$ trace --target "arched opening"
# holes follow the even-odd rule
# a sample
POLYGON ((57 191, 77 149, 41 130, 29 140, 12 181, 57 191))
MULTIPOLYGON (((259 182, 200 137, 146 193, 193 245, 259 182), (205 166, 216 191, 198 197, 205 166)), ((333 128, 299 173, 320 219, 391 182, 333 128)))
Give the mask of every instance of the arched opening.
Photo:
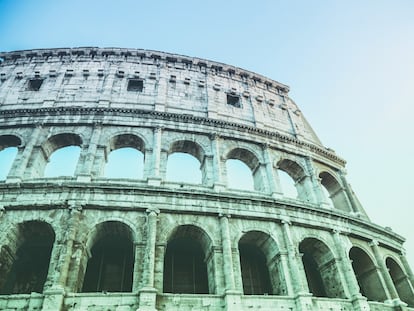
POLYGON ((380 278, 379 273, 375 265, 369 256, 360 248, 356 247, 352 247, 350 251, 349 256, 352 262, 352 266, 357 280, 359 285, 361 294, 371 301, 377 301, 381 302, 385 301, 387 297, 380 278))
POLYGON ((317 297, 340 298, 346 298, 343 286, 341 282, 338 269, 335 258, 329 248, 320 240, 313 238, 305 238, 299 245, 299 250, 302 255, 302 260, 310 293, 317 297))
POLYGON ((119 222, 112 221, 108 221, 97 226, 90 240, 94 241, 87 244, 92 244, 90 251, 91 256, 88 261, 82 288, 82 292, 99 292, 103 291, 114 292, 132 292, 132 286, 133 274, 134 252, 131 230, 125 225, 119 222))
POLYGON ((277 171, 279 178, 283 194, 286 197, 295 199, 298 197, 298 193, 296 188, 295 186, 295 182, 291 176, 289 174, 282 170, 278 169, 277 171))
POLYGON ((143 171, 144 157, 143 153, 133 148, 128 147, 124 147, 113 151, 109 154, 107 163, 105 167, 105 178, 120 178, 143 179, 143 171))
POLYGON ((18 152, 18 148, 17 147, 21 145, 21 141, 18 137, 11 135, 1 135, 0 138, 0 181, 6 179, 9 173, 12 166, 14 160, 18 152))
POLYGON ((0 273, 0 294, 29 294, 32 292, 42 293, 47 276, 52 248, 55 238, 54 232, 48 224, 37 221, 30 221, 18 225, 18 230, 13 235, 14 241, 9 245, 2 247, 0 255, 1 266, 0 273))
POLYGON ((337 209, 348 212, 350 211, 350 206, 346 194, 344 190, 340 184, 330 173, 326 172, 320 172, 319 176, 321 184, 326 191, 323 190, 326 197, 325 203, 329 206, 331 203, 328 201, 331 200, 333 206, 337 209))
POLYGON ((180 226, 172 236, 168 242, 164 259, 163 291, 167 293, 190 294, 205 294, 212 293, 212 283, 209 287, 209 274, 211 274, 212 264, 211 257, 207 263, 205 247, 210 247, 210 241, 203 231, 196 227, 192 226, 180 226))
POLYGON ((109 147, 109 153, 104 171, 107 178, 122 178, 141 179, 143 178, 144 164, 144 143, 140 137, 130 134, 122 134, 114 137, 110 140, 109 147))
POLYGON ((287 295, 287 288, 281 263, 278 255, 279 249, 275 241, 266 233, 258 231, 249 231, 243 235, 238 244, 240 259, 242 283, 243 283, 243 290, 245 295, 287 295))
POLYGON ((9 173, 13 163, 18 151, 18 147, 8 147, 0 151, 0 180, 5 180, 7 177, 9 173))
POLYGON ((46 177, 73 176, 75 175, 75 170, 80 154, 81 139, 78 135, 69 133, 61 134, 53 136, 42 146, 43 150, 42 157, 46 155, 46 158, 41 159, 39 163, 34 168, 40 168, 45 167, 43 174, 46 177))
POLYGON ((53 152, 49 158, 49 161, 46 166, 44 176, 47 177, 73 176, 74 176, 76 167, 80 154, 80 147, 76 146, 68 146, 64 147, 58 149, 53 152))
POLYGON ((406 303, 411 307, 414 307, 414 294, 412 286, 409 281, 407 276, 396 261, 389 257, 386 260, 386 265, 400 299, 406 303))
POLYGON ((283 192, 287 197, 296 198, 306 202, 308 201, 312 201, 311 187, 310 187, 308 179, 303 168, 297 163, 291 160, 287 159, 281 159, 277 164, 281 185, 283 192))
POLYGON ((168 158, 166 176, 166 180, 176 182, 183 182, 196 184, 200 184, 202 181, 202 174, 200 168, 200 162, 192 155, 180 152, 176 152, 169 155, 168 158))
POLYGON ((230 159, 226 161, 227 181, 227 185, 229 188, 245 190, 250 190, 250 191, 254 190, 254 183, 252 173, 249 167, 243 162, 239 160, 234 159, 230 159))
POLYGON ((174 142, 169 149, 166 170, 166 180, 176 182, 185 182, 197 184, 201 184, 206 177, 203 166, 204 158, 204 153, 201 147, 197 143, 186 140, 174 142))
POLYGON ((256 295, 271 294, 272 290, 270 282, 269 273, 267 268, 266 261, 265 257, 261 250, 256 246, 247 244, 240 244, 239 247, 240 260, 244 295, 256 295))
POLYGON ((260 171, 260 164, 258 158, 250 151, 245 149, 239 148, 235 148, 228 153, 226 159, 226 169, 230 169, 227 172, 227 182, 229 188, 244 189, 260 191, 265 191, 265 186, 264 181, 260 171), (249 173, 246 171, 246 165, 249 170, 249 173), (239 160, 237 161, 229 161, 231 160, 239 160))

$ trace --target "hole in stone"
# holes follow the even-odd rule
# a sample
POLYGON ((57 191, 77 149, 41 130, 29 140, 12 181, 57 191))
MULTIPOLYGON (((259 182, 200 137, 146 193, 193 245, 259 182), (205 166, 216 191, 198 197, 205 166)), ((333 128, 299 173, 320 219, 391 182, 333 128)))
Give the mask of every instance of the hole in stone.
POLYGON ((136 92, 142 92, 143 90, 143 80, 141 79, 129 79, 128 82, 127 91, 136 92))
POLYGON ((27 89, 30 91, 39 91, 40 88, 43 82, 43 79, 31 79, 28 81, 28 85, 27 89))
POLYGON ((240 100, 239 96, 228 94, 227 95, 227 104, 235 107, 239 108, 241 107, 240 100))

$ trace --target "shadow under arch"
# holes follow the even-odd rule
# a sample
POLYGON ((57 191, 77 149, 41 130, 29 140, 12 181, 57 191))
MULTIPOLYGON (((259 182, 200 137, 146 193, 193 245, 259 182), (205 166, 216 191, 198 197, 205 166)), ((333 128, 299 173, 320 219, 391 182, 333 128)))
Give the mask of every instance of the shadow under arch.
POLYGON ((33 220, 20 223, 8 234, 8 244, 2 246, 0 253, 0 294, 29 294, 32 292, 42 293, 47 278, 50 261, 51 253, 55 239, 55 233, 51 225, 42 221, 33 220))
POLYGON ((287 288, 284 279, 284 272, 280 260, 278 256, 279 250, 277 243, 270 235, 261 231, 252 230, 245 233, 240 239, 238 245, 243 287, 243 291, 245 295, 288 295, 287 288))
POLYGON ((163 292, 169 293, 206 294, 211 294, 215 292, 213 255, 212 246, 212 241, 205 231, 198 227, 193 225, 180 225, 173 230, 168 240, 164 260, 163 288, 163 292))
MULTIPOLYGON (((129 226, 119 221, 105 221, 97 225, 90 233, 86 245, 86 250, 90 257, 84 256, 82 266, 86 267, 84 274, 82 288, 81 292, 99 292, 103 291, 116 292, 132 292, 133 273, 134 257, 133 232, 129 226)), ((79 272, 83 275, 83 270, 79 272)))
POLYGON ((310 293, 317 297, 340 298, 347 298, 345 294, 344 288, 340 278, 339 271, 336 260, 333 253, 325 243, 318 239, 311 237, 302 240, 299 245, 299 251, 302 255, 302 260, 310 293))
POLYGON ((387 257, 385 262, 392 280, 396 289, 400 299, 406 303, 410 307, 414 307, 414 294, 412 285, 409 280, 407 276, 404 272, 399 264, 391 257, 387 257))
POLYGON ((8 147, 16 147, 21 146, 22 142, 21 138, 15 135, 0 135, 0 151, 8 147))
POLYGON ((82 144, 82 139, 80 135, 72 133, 61 133, 51 136, 41 147, 42 151, 38 156, 36 163, 33 167, 35 171, 34 176, 41 176, 52 177, 63 176, 74 176, 77 163, 80 156, 80 147, 82 144), (65 171, 63 173, 55 172, 57 168, 65 167, 65 171), (68 148, 66 154, 64 148, 68 148), (70 157, 66 157, 68 153, 70 153, 70 157), (68 149, 72 147, 77 147, 74 149, 68 149), (57 155, 56 158, 52 156, 57 155))
POLYGON ((106 164, 104 170, 104 176, 107 177, 141 179, 144 174, 145 146, 143 139, 137 135, 128 133, 129 134, 119 134, 111 138, 108 143, 107 152, 108 154, 106 164))
POLYGON ((349 252, 349 257, 352 261, 352 265, 360 290, 361 294, 366 297, 370 301, 375 301, 382 302, 386 300, 387 296, 381 280, 379 272, 376 266, 373 261, 367 253, 362 249, 354 245, 349 252))
POLYGON ((20 138, 14 135, 0 135, 0 165, 1 163, 0 170, 0 180, 5 180, 7 177, 13 164, 15 158, 16 158, 18 151, 18 147, 21 146, 22 142, 20 138))
POLYGON ((334 176, 330 172, 324 171, 319 174, 320 182, 325 189, 326 189, 329 194, 329 198, 326 199, 331 200, 333 205, 335 209, 341 210, 345 212, 352 212, 348 198, 342 186, 334 176))
POLYGON ((251 151, 247 149, 238 147, 229 151, 225 157, 226 161, 231 159, 238 160, 245 164, 250 169, 253 182, 253 186, 254 190, 259 191, 263 191, 265 190, 263 174, 260 170, 260 162, 258 157, 251 151))
POLYGON ((203 148, 196 142, 189 140, 179 140, 172 143, 169 147, 167 154, 166 176, 169 176, 169 180, 176 182, 192 182, 206 184, 208 179, 207 174, 207 170, 205 160, 205 152, 203 148), (181 174, 177 171, 171 173, 174 165, 174 161, 177 161, 176 164, 184 164, 181 162, 187 162, 185 168, 181 165, 180 170, 184 173, 181 174), (173 157, 174 154, 185 154, 180 157, 176 158, 173 157), (196 162, 191 161, 191 157, 197 160, 196 162), (190 156, 190 158, 186 158, 186 156, 190 156), (191 177, 187 176, 194 175, 191 177), (192 172, 187 172, 190 170, 192 172))

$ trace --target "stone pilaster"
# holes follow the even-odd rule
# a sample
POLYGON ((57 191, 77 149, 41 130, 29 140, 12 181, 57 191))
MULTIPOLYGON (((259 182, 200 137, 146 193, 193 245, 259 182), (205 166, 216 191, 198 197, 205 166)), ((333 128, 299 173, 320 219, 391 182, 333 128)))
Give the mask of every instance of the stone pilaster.
POLYGON ((159 210, 154 208, 150 208, 146 210, 147 214, 147 237, 144 260, 144 268, 142 277, 143 279, 142 283, 143 287, 139 291, 139 307, 136 311, 145 311, 156 310, 155 304, 157 291, 154 287, 154 279, 155 257, 156 238, 157 226, 157 221, 159 210))
POLYGON ((410 266, 407 260, 405 252, 403 252, 405 251, 401 252, 400 257, 401 262, 404 268, 408 278, 410 282, 412 287, 414 288, 414 275, 410 266))
POLYGON ((153 138, 152 159, 150 167, 149 169, 148 167, 148 162, 147 164, 147 168, 144 170, 147 172, 148 176, 148 184, 151 185, 159 186, 161 183, 160 164, 161 166, 161 145, 162 133, 162 129, 158 127, 159 128, 154 128, 153 133, 153 138))
POLYGON ((19 151, 14 161, 7 178, 6 182, 17 182, 22 180, 24 175, 29 175, 26 171, 30 159, 33 155, 33 151, 39 137, 42 129, 42 125, 37 125, 33 130, 32 135, 31 133, 30 139, 24 147, 18 147, 19 151))
MULTIPOLYGON (((89 143, 89 144, 87 149, 81 151, 81 153, 75 175, 77 176, 77 181, 84 182, 90 182, 93 176, 93 168, 99 142, 100 137, 102 132, 102 126, 98 124, 94 127, 89 143)), ((105 165, 102 162, 101 165, 105 165)))
POLYGON ((224 277, 226 290, 234 290, 235 288, 234 272, 232 256, 231 244, 229 226, 229 221, 230 215, 219 214, 220 221, 220 225, 222 242, 223 254, 223 263, 224 277))
POLYGON ((295 300, 296 307, 298 311, 306 311, 311 310, 312 304, 312 296, 309 292, 307 288, 307 283, 306 276, 300 268, 299 270, 299 264, 302 264, 301 260, 301 256, 295 249, 291 235, 291 224, 289 220, 285 219, 282 222, 282 229, 284 241, 287 252, 287 257, 288 265, 290 269, 288 269, 292 283, 293 293, 295 300))
POLYGON ((338 255, 337 261, 342 275, 343 283, 345 285, 345 291, 350 299, 351 298, 354 309, 357 311, 369 310, 367 299, 361 295, 359 285, 352 267, 352 263, 347 254, 344 244, 345 244, 339 230, 333 230, 332 236, 334 241, 335 248, 338 255))
POLYGON ((382 282, 387 296, 387 297, 393 302, 394 306, 397 299, 399 302, 399 297, 396 289, 393 282, 385 263, 385 261, 382 257, 379 248, 379 243, 377 240, 373 240, 370 242, 370 246, 374 254, 375 259, 380 272, 379 274, 381 281, 382 282))
POLYGON ((280 251, 278 255, 279 255, 280 259, 280 263, 282 270, 281 272, 283 273, 286 285, 287 292, 287 296, 288 295, 293 297, 295 292, 292 278, 290 271, 289 260, 289 256, 287 251, 280 251))
POLYGON ((42 308, 42 311, 52 311, 61 310, 67 287, 67 281, 69 273, 69 268, 72 257, 72 252, 81 213, 81 206, 77 205, 70 205, 67 220, 68 225, 65 231, 64 240, 59 243, 55 241, 55 244, 52 250, 51 258, 55 258, 55 260, 51 260, 51 264, 49 267, 48 277, 43 294, 44 293, 45 297, 42 308))
POLYGON ((323 204, 325 201, 325 197, 323 193, 321 188, 322 186, 320 183, 319 178, 320 177, 316 176, 316 172, 312 162, 312 160, 309 156, 305 158, 306 168, 309 174, 310 184, 312 188, 312 193, 316 200, 316 203, 323 204))
POLYGON ((218 134, 214 132, 211 136, 211 141, 212 157, 213 155, 212 162, 212 171, 213 186, 215 190, 220 190, 224 189, 226 184, 225 179, 223 175, 223 171, 222 164, 220 153, 220 138, 218 134))
POLYGON ((274 170, 272 160, 270 154, 269 145, 265 143, 262 147, 263 151, 263 155, 265 163, 264 162, 265 167, 267 180, 270 194, 274 197, 277 198, 283 196, 283 194, 281 190, 281 187, 278 174, 274 172, 274 170))

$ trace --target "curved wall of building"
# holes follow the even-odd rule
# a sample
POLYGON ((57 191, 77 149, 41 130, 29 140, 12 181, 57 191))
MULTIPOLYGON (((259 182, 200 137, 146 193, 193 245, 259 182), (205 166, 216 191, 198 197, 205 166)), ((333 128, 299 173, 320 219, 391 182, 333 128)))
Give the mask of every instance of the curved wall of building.
POLYGON ((324 148, 296 105, 288 96, 287 86, 254 73, 216 62, 147 50, 79 48, 19 51, 0 54, 0 153, 15 152, 10 168, 0 185, 1 226, 3 233, 0 238, 0 309, 5 310, 246 310, 389 310, 414 309, 413 275, 404 255, 402 237, 371 222, 345 178, 345 161, 331 150, 324 148), (134 149, 142 155, 142 171, 131 177, 107 177, 105 170, 113 152, 125 148, 134 149), (189 154, 199 162, 201 178, 198 183, 168 180, 167 175, 169 158, 175 153, 189 154), (75 147, 77 152, 74 170, 67 176, 49 176, 46 169, 54 162, 53 155, 67 147, 75 147), (251 190, 233 189, 228 182, 228 160, 239 160, 249 168, 253 185, 251 190), (298 195, 293 199, 282 190, 282 173, 291 177, 298 195))

